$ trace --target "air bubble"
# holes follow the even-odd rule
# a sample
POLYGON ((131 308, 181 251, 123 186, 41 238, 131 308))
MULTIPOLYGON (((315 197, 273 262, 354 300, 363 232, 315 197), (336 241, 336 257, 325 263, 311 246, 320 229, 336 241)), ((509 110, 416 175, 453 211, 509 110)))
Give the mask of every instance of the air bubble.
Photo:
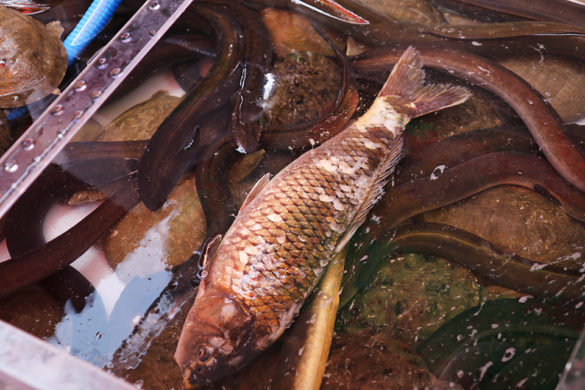
POLYGON ((52 112, 51 111, 51 115, 55 116, 59 116, 59 115, 63 114, 64 109, 62 105, 61 104, 57 104, 54 108, 52 112))
POLYGON ((83 80, 80 80, 76 82, 74 86, 74 90, 77 92, 81 92, 84 91, 87 87, 87 83, 83 80))
POLYGON ((120 41, 124 43, 128 43, 132 41, 133 38, 132 37, 130 33, 126 32, 120 35, 120 41))
POLYGON ((17 171, 19 167, 18 164, 14 161, 7 161, 4 165, 4 170, 10 173, 13 173, 17 171))
POLYGON ((90 97, 95 100, 96 99, 100 97, 102 93, 101 91, 96 91, 98 90, 91 92, 90 97))
POLYGON ((430 180, 435 180, 439 178, 444 172, 447 167, 443 164, 436 166, 435 168, 431 174, 430 180))
POLYGON ((514 356, 516 351, 515 348, 511 347, 505 350, 504 354, 501 359, 501 361, 505 363, 506 362, 510 361, 514 356))
POLYGON ((119 75, 121 73, 122 69, 117 67, 110 70, 109 74, 111 77, 115 77, 119 75))
POLYGON ((160 5, 159 1, 154 0, 149 4, 149 8, 151 11, 155 11, 160 9, 160 5))
POLYGON ((106 69, 108 65, 107 60, 106 58, 102 57, 97 61, 98 65, 97 68, 101 70, 106 69))
POLYGON ((21 144, 23 149, 27 151, 34 149, 35 144, 33 140, 31 139, 24 139, 21 144))

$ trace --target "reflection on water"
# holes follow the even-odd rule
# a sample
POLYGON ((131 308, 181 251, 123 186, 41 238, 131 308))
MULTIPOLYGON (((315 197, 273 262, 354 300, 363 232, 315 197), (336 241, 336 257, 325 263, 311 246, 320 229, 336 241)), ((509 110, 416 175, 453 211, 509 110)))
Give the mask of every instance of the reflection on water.
POLYGON ((128 282, 119 297, 108 297, 109 299, 116 298, 112 312, 106 312, 106 307, 99 291, 104 287, 108 287, 120 283, 116 273, 103 279, 97 287, 96 291, 86 298, 86 305, 81 312, 77 312, 69 302, 65 305, 65 314, 63 318, 56 326, 54 335, 47 340, 51 343, 63 347, 71 353, 100 367, 104 367, 110 363, 115 353, 126 339, 130 336, 146 311, 158 297, 171 280, 171 271, 162 271, 143 277, 136 276, 128 282))
MULTIPOLYGON (((250 19, 224 10, 222 22, 202 22, 202 16, 190 11, 145 61, 148 65, 122 86, 118 97, 148 90, 126 111, 127 102, 114 101, 98 116, 101 123, 85 131, 77 141, 109 140, 128 148, 119 153, 106 148, 90 152, 80 160, 91 161, 100 179, 88 199, 101 199, 125 186, 134 186, 141 159, 163 156, 149 180, 164 182, 168 166, 195 172, 180 182, 163 208, 153 212, 142 204, 133 208, 118 225, 101 227, 105 236, 73 264, 95 287, 81 308, 36 286, 0 300, 0 317, 45 338, 48 342, 147 389, 182 388, 181 374, 172 356, 188 309, 196 293, 198 253, 181 267, 208 234, 224 231, 253 184, 267 172, 275 173, 301 153, 342 128, 348 119, 358 117, 375 97, 391 65, 383 50, 413 44, 431 52, 439 59, 427 76, 432 80, 464 83, 473 90, 473 99, 461 106, 415 120, 407 128, 405 158, 371 217, 350 243, 332 345, 322 384, 322 388, 402 388, 411 386, 442 388, 554 388, 584 323, 583 298, 585 225, 585 196, 564 178, 565 168, 547 165, 549 144, 535 144, 551 117, 568 133, 577 150, 585 145, 585 130, 568 124, 585 120, 583 105, 585 86, 581 27, 526 23, 497 11, 480 16, 457 1, 439 1, 441 8, 422 0, 368 2, 370 9, 351 1, 341 3, 361 11, 371 27, 347 26, 297 9, 265 8, 266 1, 245 1, 264 24, 272 47, 257 46, 258 52, 270 51, 272 60, 268 68, 244 48, 243 32, 250 32, 250 19), (175 77, 190 94, 203 84, 206 108, 222 102, 223 107, 202 114, 202 124, 191 119, 175 130, 187 138, 170 144, 129 146, 122 141, 149 138, 182 100, 157 90, 171 89, 178 95, 175 77), (252 69, 264 71, 250 117, 259 121, 258 152, 246 155, 234 152, 231 129, 240 118, 232 106, 252 69), (513 110, 505 101, 509 92, 493 79, 518 80, 491 62, 473 67, 465 78, 461 69, 468 65, 446 53, 452 47, 486 57, 517 73, 542 95, 521 96, 513 110), (235 50, 234 73, 223 74, 214 64, 223 61, 216 52, 226 53, 235 50), (558 112, 529 125, 526 118, 541 118, 543 108, 530 111, 542 98, 558 112), (311 26, 314 22, 325 30, 325 39, 311 26), (514 20, 513 24, 481 24, 490 21, 514 20), (109 124, 103 122, 114 112, 121 115, 109 124), (215 83, 200 83, 208 73, 215 83), (346 51, 359 56, 342 58, 346 51)), ((291 335, 305 333, 310 321, 295 325, 276 344, 238 374, 218 384, 226 388, 275 388, 282 384, 279 361, 299 360, 307 348, 291 335)), ((73 206, 60 201, 59 211, 46 217, 45 227, 61 220, 66 226, 44 234, 49 240, 75 222, 61 217, 62 212, 91 212, 96 204, 73 206)), ((263 291, 250 291, 245 277, 239 289, 261 300, 263 291)), ((37 228, 35 218, 26 217, 32 231, 37 228)), ((16 128, 23 125, 1 119, 16 128)))

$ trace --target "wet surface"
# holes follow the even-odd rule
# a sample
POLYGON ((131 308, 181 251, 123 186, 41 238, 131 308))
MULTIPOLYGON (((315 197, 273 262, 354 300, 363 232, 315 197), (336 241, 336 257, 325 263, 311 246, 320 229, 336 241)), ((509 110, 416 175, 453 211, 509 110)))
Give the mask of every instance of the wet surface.
MULTIPOLYGON (((183 389, 181 372, 173 357, 185 318, 198 289, 202 244, 228 227, 253 185, 265 174, 276 172, 360 115, 372 102, 393 63, 389 58, 410 44, 439 56, 426 78, 434 82, 455 82, 469 87, 474 95, 466 104, 416 119, 406 127, 404 159, 368 220, 349 243, 337 317, 321 320, 335 327, 320 386, 326 388, 397 389, 407 387, 460 388, 554 388, 583 325, 585 206, 581 180, 562 164, 573 166, 545 135, 583 120, 583 59, 581 49, 585 34, 578 26, 525 21, 496 8, 473 20, 475 9, 466 2, 389 1, 339 2, 370 21, 370 26, 351 26, 297 5, 244 0, 240 15, 218 0, 194 5, 168 35, 169 54, 158 48, 149 68, 140 70, 115 98, 130 96, 131 103, 115 100, 95 117, 58 162, 70 172, 53 183, 72 183, 62 195, 36 189, 38 194, 25 196, 17 208, 24 222, 3 227, 13 256, 41 256, 58 271, 66 269, 52 253, 85 253, 72 266, 83 274, 73 285, 90 287, 74 299, 44 283, 25 286, 0 299, 0 318, 144 389, 183 389), (52 252, 43 235, 44 216, 51 208, 50 220, 68 220, 73 213, 95 213, 90 227, 96 242, 62 243, 52 252), (510 97, 496 80, 511 80, 539 92, 528 95, 535 103, 507 104, 510 97), (114 203, 126 192, 119 218, 105 219, 95 207, 107 197, 114 203), (261 90, 242 92, 249 66, 265 67, 261 90), (477 54, 493 67, 465 69, 456 57, 460 52, 477 54), (173 144, 151 142, 158 128, 172 122, 173 144), (247 46, 244 32, 258 32, 259 23, 270 41, 247 46), (138 194, 161 202, 161 208, 138 202, 138 194), (518 167, 515 172, 492 171, 495 165, 518 167), (151 91, 133 99, 131 93, 135 87, 151 91), (547 121, 526 122, 531 115, 546 115, 547 121), (152 195, 137 183, 152 183, 152 195), (28 245, 15 237, 35 237, 28 245), (357 87, 355 104, 348 98, 357 87), (177 77, 185 90, 178 91, 177 77)), ((209 388, 289 388, 297 369, 283 369, 282 361, 301 360, 306 347, 295 337, 315 325, 312 321, 298 321, 272 346, 241 371, 209 388)), ((30 118, 11 119, 0 116, 8 144, 30 118)), ((567 144, 585 161, 577 146, 585 141, 585 130, 573 125, 567 144)), ((73 273, 56 273, 58 286, 74 279, 73 273)), ((131 8, 129 4, 113 20, 119 25, 131 8)), ((71 18, 63 18, 64 27, 70 28, 71 18)))

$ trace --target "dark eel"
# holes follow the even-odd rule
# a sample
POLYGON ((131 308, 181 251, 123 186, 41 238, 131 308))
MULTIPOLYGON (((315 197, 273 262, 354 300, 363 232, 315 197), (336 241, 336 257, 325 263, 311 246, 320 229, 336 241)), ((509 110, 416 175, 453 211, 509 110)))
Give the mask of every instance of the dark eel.
POLYGON ((264 78, 272 62, 272 47, 267 29, 259 15, 246 7, 233 2, 228 2, 223 4, 227 11, 231 13, 233 17, 242 21, 245 44, 241 77, 235 99, 231 125, 234 145, 240 152, 249 153, 256 150, 263 130, 262 122, 263 108, 259 105, 264 84, 264 78))
MULTIPOLYGON (((555 201, 569 216, 585 222, 585 194, 573 187, 558 175, 545 159, 536 156, 510 151, 489 153, 471 159, 415 181, 408 182, 389 189, 387 193, 374 208, 373 212, 392 222, 390 226, 395 226, 420 213, 445 206, 466 198, 491 187, 505 184, 521 186, 538 192, 555 201)), ((384 228, 390 227, 384 224, 384 228)))
POLYGON ((228 132, 218 136, 210 146, 203 157, 201 162, 196 166, 196 180, 199 197, 206 215, 207 227, 206 231, 209 237, 219 234, 223 234, 231 224, 237 212, 236 208, 230 195, 229 188, 227 187, 228 167, 232 165, 241 155, 233 149, 232 134, 228 132))
POLYGON ((480 55, 497 57, 517 55, 523 53, 532 54, 536 52, 543 54, 550 53, 571 56, 581 60, 585 60, 585 29, 556 22, 528 21, 524 22, 502 23, 490 23, 475 25, 438 25, 424 31, 419 37, 415 39, 417 45, 421 44, 450 45, 480 55))
POLYGON ((42 280, 42 286, 50 290, 57 290, 60 299, 72 298, 75 307, 79 309, 83 306, 83 298, 93 290, 87 280, 71 268, 66 266, 82 254, 137 202, 131 176, 146 145, 146 141, 127 141, 123 142, 82 142, 70 143, 54 161, 60 165, 51 164, 21 197, 8 213, 5 231, 7 246, 13 259, 0 264, 0 297, 9 294, 29 284, 42 280), (90 188, 99 190, 111 197, 81 222, 62 235, 47 243, 43 233, 43 221, 53 205, 68 198, 77 191, 90 188), (54 274, 64 269, 64 273, 54 274))
POLYGON ((393 254, 401 254, 418 253, 446 258, 468 268, 477 275, 495 284, 538 297, 580 300, 585 292, 581 265, 569 259, 551 264, 538 262, 513 254, 503 252, 484 239, 476 235, 449 225, 429 222, 421 222, 406 224, 384 230, 377 229, 379 222, 370 220, 365 226, 356 233, 358 238, 355 245, 350 245, 346 269, 347 273, 343 282, 344 289, 340 297, 340 306, 348 304, 358 291, 371 283, 380 264, 393 254), (369 261, 362 261, 365 257, 369 261))
MULTIPOLYGON (((387 193, 374 208, 374 215, 383 216, 385 223, 371 229, 381 232, 399 224, 409 218, 422 212, 448 205, 491 187, 504 184, 517 185, 533 190, 554 201, 570 216, 579 220, 585 220, 585 194, 572 186, 556 173, 547 161, 537 155, 538 151, 525 132, 514 128, 497 128, 495 129, 482 129, 452 136, 405 157, 397 169, 394 186, 387 188, 387 193)), ((585 133, 572 130, 572 135, 576 142, 582 142, 585 137, 585 133)))
POLYGON ((557 265, 547 265, 514 255, 504 253, 493 246, 488 242, 475 235, 448 225, 432 223, 418 224, 399 226, 392 239, 392 245, 397 253, 410 253, 415 252, 425 254, 441 256, 452 260, 470 269, 474 272, 501 286, 525 293, 543 297, 561 297, 565 299, 581 299, 585 290, 585 286, 582 280, 583 273, 567 270, 557 265))
MULTIPOLYGON (((80 256, 116 222, 131 208, 138 202, 138 196, 131 182, 123 183, 119 186, 119 191, 106 200, 95 210, 74 226, 56 238, 35 249, 25 251, 23 239, 30 239, 37 243, 44 242, 42 235, 42 224, 38 222, 39 215, 30 214, 30 202, 40 201, 41 205, 36 205, 31 209, 45 209, 48 203, 56 201, 54 197, 47 196, 48 192, 47 186, 54 189, 58 188, 55 197, 63 195, 63 189, 69 191, 83 188, 76 179, 70 183, 68 179, 64 183, 54 179, 54 174, 47 174, 49 183, 44 183, 42 178, 34 182, 37 188, 31 187, 30 197, 23 196, 19 202, 11 211, 12 216, 7 216, 8 220, 15 221, 16 226, 24 227, 24 230, 7 231, 7 241, 14 252, 21 253, 0 264, 0 296, 5 296, 23 287, 41 280, 64 268, 80 256), (26 217, 34 219, 30 224, 22 219, 26 217), (42 191, 42 195, 37 191, 42 191)), ((62 172, 56 172, 56 177, 65 177, 62 172)))
MULTIPOLYGON (((83 183, 64 172, 52 164, 27 191, 11 209, 7 215, 4 231, 8 251, 13 258, 40 247, 45 243, 43 232, 43 224, 46 214, 57 200, 77 189, 86 187, 83 183)), ((70 299, 75 309, 80 310, 84 305, 84 298, 93 290, 93 286, 80 274, 73 267, 66 267, 40 281, 40 286, 51 293, 63 303, 70 299)), ((5 296, 28 285, 26 282, 5 292, 5 296)), ((4 286, 7 278, 12 279, 12 275, 1 273, 0 279, 4 279, 0 283, 4 286)), ((27 264, 23 263, 19 265, 29 272, 36 272, 27 268, 27 264)), ((51 262, 50 258, 45 258, 45 262, 51 262)))
MULTIPOLYGON (((148 54, 137 66, 132 72, 114 92, 110 98, 111 101, 115 101, 144 83, 144 80, 153 75, 157 72, 169 68, 173 69, 178 66, 187 63, 192 63, 203 58, 211 58, 215 56, 215 47, 212 41, 203 35, 194 32, 190 33, 182 32, 163 37, 151 50, 148 54)), ((196 78, 190 77, 191 75, 180 74, 177 81, 181 87, 186 90, 192 89, 195 84, 200 81, 200 77, 196 78)))
POLYGON ((432 2, 450 9, 454 9, 474 16, 485 12, 493 11, 493 13, 504 13, 517 16, 523 18, 539 20, 547 20, 571 24, 580 27, 585 26, 585 5, 580 5, 574 2, 563 0, 432 0, 432 2))
MULTIPOLYGON (((585 30, 582 25, 573 26, 555 22, 535 22, 531 21, 510 23, 486 23, 471 25, 439 25, 432 28, 396 20, 361 2, 354 0, 337 0, 336 2, 367 20, 369 24, 351 24, 322 14, 318 14, 299 3, 286 0, 272 0, 269 5, 281 8, 293 10, 337 31, 342 35, 349 36, 373 48, 392 46, 408 43, 416 46, 423 45, 438 45, 453 44, 457 48, 484 55, 512 55, 524 52, 534 52, 534 48, 542 47, 542 51, 550 51, 585 59, 585 30)), ((266 4, 263 0, 247 0, 243 2, 257 9, 265 8, 266 4)))
POLYGON ((125 179, 132 173, 136 171, 139 160, 146 146, 146 141, 123 141, 119 142, 109 141, 107 142, 76 142, 68 144, 65 148, 57 157, 54 162, 60 166, 68 174, 73 176, 90 187, 100 189, 108 184, 118 180, 125 179))
MULTIPOLYGON (((418 46, 425 65, 434 68, 482 87, 497 95, 512 107, 524 122, 544 154, 553 167, 570 183, 585 192, 585 158, 573 144, 563 131, 561 123, 555 111, 543 101, 542 97, 520 78, 500 65, 470 53, 447 47, 436 48, 425 46, 418 46)), ((372 73, 385 71, 390 68, 397 59, 401 50, 397 48, 388 48, 380 50, 373 50, 357 57, 354 61, 354 67, 359 72, 372 73)))
POLYGON ((164 202, 176 183, 194 164, 187 163, 203 152, 196 141, 200 121, 203 116, 225 104, 236 89, 241 77, 242 69, 241 59, 244 53, 243 31, 241 25, 226 13, 219 12, 214 5, 198 3, 194 11, 200 18, 210 25, 215 32, 217 59, 209 73, 165 120, 159 127, 149 142, 138 169, 138 183, 140 196, 145 205, 152 210, 158 209, 164 202))
MULTIPOLYGON (((455 135, 432 144, 418 151, 408 153, 398 166, 398 173, 395 179, 395 185, 399 185, 423 178, 427 178, 441 165, 449 168, 465 162, 471 158, 484 154, 492 152, 512 151, 528 153, 538 153, 537 146, 526 130, 508 126, 498 128, 480 129, 455 135)), ((406 144, 409 149, 409 138, 406 136, 406 144)))

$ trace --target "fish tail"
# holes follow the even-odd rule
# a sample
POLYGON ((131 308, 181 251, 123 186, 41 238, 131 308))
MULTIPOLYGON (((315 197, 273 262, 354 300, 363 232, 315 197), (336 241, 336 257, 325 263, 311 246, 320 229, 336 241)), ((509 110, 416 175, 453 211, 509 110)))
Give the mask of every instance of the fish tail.
POLYGON ((419 52, 413 47, 409 46, 395 65, 390 75, 378 95, 378 97, 388 97, 393 106, 400 108, 411 118, 420 116, 452 106, 460 104, 467 100, 471 96, 471 92, 467 88, 449 84, 425 84, 425 73, 422 67, 423 63, 419 52))

